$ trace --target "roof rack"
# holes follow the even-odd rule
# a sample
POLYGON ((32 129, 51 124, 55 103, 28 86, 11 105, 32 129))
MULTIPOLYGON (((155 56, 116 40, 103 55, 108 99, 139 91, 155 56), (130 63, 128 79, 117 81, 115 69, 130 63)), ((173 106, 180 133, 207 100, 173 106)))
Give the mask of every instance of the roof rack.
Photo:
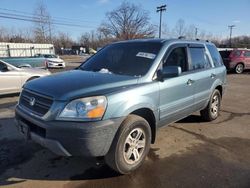
POLYGON ((179 36, 178 39, 185 39, 187 37, 183 36, 179 36))

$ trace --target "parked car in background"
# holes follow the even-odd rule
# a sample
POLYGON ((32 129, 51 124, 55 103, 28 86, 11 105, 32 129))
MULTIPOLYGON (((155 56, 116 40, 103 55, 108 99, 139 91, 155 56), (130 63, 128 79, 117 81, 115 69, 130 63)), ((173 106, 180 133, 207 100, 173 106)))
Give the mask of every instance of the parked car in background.
POLYGON ((42 57, 45 58, 45 63, 47 68, 65 68, 65 63, 59 56, 52 54, 37 54, 33 57, 40 58, 42 57))
POLYGON ((33 68, 28 67, 28 65, 24 65, 23 67, 16 67, 5 62, 1 60, 0 61, 0 95, 15 93, 21 92, 20 91, 24 83, 33 79, 45 76, 50 75, 50 72, 46 70, 41 69, 33 68))
POLYGON ((5 58, 0 58, 2 60, 7 63, 16 67, 24 67, 25 64, 27 66, 25 67, 29 67, 45 69, 47 65, 46 60, 44 57, 37 58, 33 57, 3 57, 5 58))
POLYGON ((231 71, 231 70, 235 71, 235 73, 239 74, 243 72, 244 70, 249 69, 250 69, 250 49, 233 49, 231 50, 221 50, 219 51, 223 60, 225 67, 226 65, 227 70, 231 71))
POLYGON ((68 71, 47 77, 35 80, 24 85, 16 110, 16 117, 18 128, 26 139, 31 139, 61 156, 89 156, 93 157, 104 156, 106 163, 117 172, 124 174, 131 172, 141 166, 150 149, 150 144, 155 142, 156 132, 160 127, 179 120, 199 110, 202 118, 207 121, 215 120, 218 116, 226 82, 226 69, 222 61, 221 57, 214 44, 209 42, 178 40, 148 39, 146 40, 135 40, 119 42, 106 46, 85 62, 76 70, 68 71))

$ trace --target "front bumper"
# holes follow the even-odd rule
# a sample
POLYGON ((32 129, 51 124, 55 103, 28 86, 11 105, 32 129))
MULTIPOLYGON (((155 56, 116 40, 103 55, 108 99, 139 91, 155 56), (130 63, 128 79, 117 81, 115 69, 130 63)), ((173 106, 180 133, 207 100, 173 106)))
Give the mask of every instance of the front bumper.
POLYGON ((94 122, 78 122, 56 121, 46 121, 38 119, 39 118, 32 117, 17 106, 16 111, 16 120, 18 128, 25 136, 28 139, 30 139, 43 146, 47 148, 53 152, 61 156, 92 156, 90 157, 105 156, 107 153, 112 143, 114 137, 120 125, 124 118, 119 118, 113 119, 94 122))

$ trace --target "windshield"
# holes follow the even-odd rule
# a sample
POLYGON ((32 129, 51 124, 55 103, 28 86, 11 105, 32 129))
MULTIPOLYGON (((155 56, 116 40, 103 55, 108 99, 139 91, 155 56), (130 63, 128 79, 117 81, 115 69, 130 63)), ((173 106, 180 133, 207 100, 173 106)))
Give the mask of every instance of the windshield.
POLYGON ((57 56, 56 55, 48 54, 49 55, 44 55, 45 58, 57 58, 57 56))
POLYGON ((87 71, 97 71, 105 73, 111 73, 124 75, 135 76, 142 76, 146 74, 151 66, 159 51, 161 47, 162 43, 150 42, 135 42, 131 43, 120 43, 112 44, 106 47, 100 51, 95 55, 84 63, 80 68, 81 69, 87 71))

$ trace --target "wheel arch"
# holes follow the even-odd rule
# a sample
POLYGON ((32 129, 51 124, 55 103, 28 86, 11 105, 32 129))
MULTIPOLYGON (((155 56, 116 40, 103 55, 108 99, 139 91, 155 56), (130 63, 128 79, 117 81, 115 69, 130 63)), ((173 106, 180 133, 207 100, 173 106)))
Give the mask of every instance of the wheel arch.
POLYGON ((156 137, 156 120, 155 115, 151 109, 147 108, 142 108, 135 110, 129 114, 137 115, 143 118, 149 123, 151 130, 152 137, 151 139, 151 143, 152 145, 155 141, 156 137))
POLYGON ((245 69, 245 63, 241 61, 239 63, 238 61, 235 65, 235 68, 238 64, 242 64, 245 69))
POLYGON ((219 90, 221 97, 222 98, 223 93, 223 89, 222 85, 219 85, 215 87, 215 89, 219 90))

